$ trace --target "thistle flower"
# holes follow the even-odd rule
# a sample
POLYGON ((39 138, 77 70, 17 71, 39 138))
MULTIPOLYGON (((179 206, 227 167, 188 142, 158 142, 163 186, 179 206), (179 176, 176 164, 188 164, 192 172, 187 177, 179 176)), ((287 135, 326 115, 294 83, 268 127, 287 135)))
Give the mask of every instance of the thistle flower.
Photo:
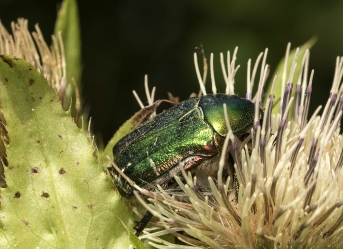
MULTIPOLYGON (((200 191, 197 185, 197 178, 188 173, 183 172, 183 178, 175 177, 181 191, 186 197, 181 199, 160 187, 154 191, 139 190, 148 197, 146 201, 137 193, 135 195, 144 206, 148 210, 156 217, 153 221, 154 227, 144 231, 140 238, 147 241, 156 248, 320 248, 328 247, 339 248, 343 245, 343 214, 342 210, 343 198, 342 188, 343 140, 339 125, 342 116, 343 98, 342 86, 343 64, 343 57, 337 58, 334 78, 328 100, 321 115, 317 115, 322 107, 317 108, 312 116, 308 116, 308 112, 312 89, 313 70, 308 80, 308 69, 309 51, 307 50, 302 61, 298 78, 294 77, 297 64, 297 51, 290 69, 284 68, 282 80, 285 87, 282 91, 279 108, 273 114, 275 99, 274 93, 275 77, 270 92, 263 92, 269 68, 265 63, 267 50, 263 57, 257 95, 252 99, 251 91, 256 73, 262 54, 257 58, 252 74, 248 63, 247 97, 256 103, 255 124, 248 139, 241 141, 230 132, 225 141, 224 152, 228 148, 234 160, 234 168, 238 179, 223 179, 223 168, 227 154, 222 152, 217 179, 208 178, 211 193, 200 191), (173 234, 180 243, 176 245, 162 239, 161 235, 173 234), (259 105, 264 102, 264 110, 263 123, 259 119, 259 105), (237 181, 239 186, 237 190, 228 189, 231 181, 237 181), (296 82, 296 92, 292 94, 293 82, 296 82), (238 196, 232 198, 234 191, 238 196)), ((231 59, 228 51, 228 66, 224 65, 223 55, 221 53, 222 71, 227 85, 226 94, 234 94, 234 77, 239 67, 235 67, 237 48, 231 59)), ((211 55, 211 68, 212 91, 216 93, 213 70, 213 55, 211 55)), ((195 54, 196 69, 202 92, 206 94, 199 71, 195 54)), ((285 66, 288 59, 290 46, 288 46, 285 66)))
POLYGON ((9 54, 22 59, 34 66, 37 71, 43 74, 47 81, 56 92, 58 96, 62 101, 62 105, 65 110, 74 109, 75 107, 75 122, 78 123, 79 117, 81 110, 81 103, 79 91, 79 87, 73 78, 68 81, 67 78, 67 70, 65 50, 61 32, 58 32, 58 37, 52 34, 52 44, 49 48, 37 23, 35 26, 35 32, 30 33, 28 29, 28 20, 22 18, 18 18, 17 22, 11 22, 12 36, 0 22, 0 54, 9 54), (71 99, 75 90, 75 104, 71 103, 71 99))
POLYGON ((28 21, 20 17, 16 23, 12 21, 11 25, 13 37, 0 22, 0 54, 10 54, 23 59, 35 67, 37 71, 41 72, 47 80, 50 85, 54 88, 60 98, 63 97, 67 82, 66 77, 66 67, 64 47, 60 32, 58 38, 52 36, 53 47, 49 48, 44 39, 44 37, 37 23, 35 26, 36 31, 31 34, 28 30, 28 21))

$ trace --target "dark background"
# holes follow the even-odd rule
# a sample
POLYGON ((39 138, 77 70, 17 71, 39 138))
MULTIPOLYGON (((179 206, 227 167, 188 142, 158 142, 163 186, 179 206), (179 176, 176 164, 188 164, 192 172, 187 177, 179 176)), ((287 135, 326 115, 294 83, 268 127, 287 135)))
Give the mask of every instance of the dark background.
MULTIPOLYGON (((84 106, 89 109, 93 124, 93 131, 106 142, 126 119, 138 111, 139 107, 131 93, 134 88, 145 101, 143 81, 144 75, 148 74, 150 87, 157 86, 156 98, 167 98, 168 91, 184 100, 192 92, 198 92, 198 85, 193 62, 194 47, 203 42, 208 59, 211 51, 215 57, 216 82, 219 86, 219 90, 224 91, 222 76, 219 63, 219 52, 233 51, 235 46, 239 46, 237 65, 241 65, 236 78, 236 93, 245 97, 246 65, 249 58, 255 59, 265 48, 269 48, 267 63, 271 65, 272 75, 279 61, 284 55, 287 42, 292 42, 292 48, 299 46, 315 36, 319 39, 311 51, 310 69, 315 69, 314 80, 314 90, 311 103, 313 108, 320 103, 324 104, 328 96, 333 77, 336 55, 343 55, 343 1, 321 1, 317 0, 293 1, 254 0, 248 1, 201 1, 197 0, 181 1, 142 0, 99 0, 95 1, 79 1, 80 21, 81 25, 83 74, 82 78, 84 106)), ((61 1, 47 0, 0 0, 0 20, 10 30, 10 22, 20 17, 28 18, 31 31, 38 22, 49 44, 50 43, 56 17, 61 1)))

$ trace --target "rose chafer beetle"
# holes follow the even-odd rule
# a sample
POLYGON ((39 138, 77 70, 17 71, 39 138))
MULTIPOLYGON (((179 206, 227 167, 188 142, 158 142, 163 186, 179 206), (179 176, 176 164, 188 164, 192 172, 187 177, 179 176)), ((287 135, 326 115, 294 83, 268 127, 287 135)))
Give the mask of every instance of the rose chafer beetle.
MULTIPOLYGON (((236 95, 216 94, 194 98, 188 99, 149 120, 118 141, 113 150, 115 163, 122 171, 127 176, 139 186, 149 190, 156 189, 157 183, 165 189, 174 180, 174 176, 180 174, 182 168, 186 171, 196 172, 201 171, 205 172, 219 160, 224 140, 228 133, 228 131, 225 120, 223 104, 226 104, 230 125, 232 130, 235 135, 239 135, 247 133, 253 125, 254 120, 255 106, 251 101, 240 98, 236 95)), ((121 195, 128 197, 133 196, 133 187, 119 174, 116 172, 115 183, 121 195)), ((136 228, 138 234, 142 229, 136 228)))

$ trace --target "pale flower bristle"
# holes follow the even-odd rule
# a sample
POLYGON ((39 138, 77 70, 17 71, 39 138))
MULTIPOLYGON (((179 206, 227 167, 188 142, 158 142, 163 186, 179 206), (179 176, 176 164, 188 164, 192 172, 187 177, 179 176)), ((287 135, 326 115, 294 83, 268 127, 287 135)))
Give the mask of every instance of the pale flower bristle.
MULTIPOLYGON (((234 158, 236 175, 239 186, 236 199, 235 194, 236 190, 229 188, 230 182, 235 180, 228 178, 223 183, 222 173, 223 165, 219 164, 218 179, 209 178, 209 192, 200 191, 196 184, 197 179, 189 173, 183 172, 183 180, 179 177, 175 177, 184 198, 159 188, 154 192, 148 192, 148 205, 138 194, 136 195, 148 210, 160 219, 152 221, 160 230, 145 230, 139 238, 146 239, 157 248, 308 248, 341 248, 343 244, 343 169, 343 139, 339 126, 342 114, 343 98, 341 81, 343 73, 343 58, 337 59, 335 75, 332 89, 322 115, 318 117, 319 106, 311 118, 307 117, 312 88, 313 70, 308 80, 308 66, 309 52, 307 51, 301 63, 301 72, 298 79, 294 79, 294 73, 297 63, 295 58, 290 69, 285 68, 282 76, 284 87, 282 91, 280 109, 278 113, 272 115, 272 108, 274 101, 273 86, 264 111, 263 123, 259 123, 259 114, 255 115, 255 124, 252 134, 252 146, 248 146, 247 141, 240 141, 230 133, 226 139, 234 158), (173 245, 159 237, 169 233, 173 234, 187 245, 173 245), (295 96, 292 96, 292 82, 296 82, 295 96), (292 102, 294 109, 294 117, 290 114, 292 102)), ((236 49, 232 59, 228 61, 227 67, 222 65, 224 79, 229 85, 226 90, 233 95, 234 76, 238 68, 235 65, 236 49)), ((262 90, 270 67, 264 63, 267 57, 263 57, 258 92, 255 98, 256 103, 261 103, 262 90)), ((250 95, 257 69, 256 63, 251 76, 249 60, 248 85, 247 99, 250 95)), ((290 48, 288 44, 286 56, 287 61, 290 48)), ((200 72, 197 70, 198 79, 201 85, 200 72)), ((258 64, 262 57, 262 52, 257 59, 258 64)), ((211 54, 211 68, 213 58, 211 54)))
POLYGON ((58 38, 52 36, 53 45, 49 48, 45 41, 41 31, 38 25, 35 25, 36 31, 31 34, 28 30, 28 20, 19 17, 17 23, 13 22, 11 23, 12 31, 12 36, 0 22, 0 54, 7 54, 15 56, 22 59, 31 64, 35 67, 37 71, 41 72, 47 80, 50 85, 54 88, 60 98, 63 97, 67 82, 66 75, 66 70, 65 53, 62 39, 60 33, 58 38))

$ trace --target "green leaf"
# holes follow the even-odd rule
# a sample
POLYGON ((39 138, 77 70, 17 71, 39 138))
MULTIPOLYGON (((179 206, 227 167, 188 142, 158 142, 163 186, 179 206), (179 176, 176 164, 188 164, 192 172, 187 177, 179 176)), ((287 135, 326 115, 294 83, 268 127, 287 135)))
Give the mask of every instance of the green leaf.
POLYGON ((145 244, 134 234, 130 232, 130 240, 133 247, 133 248, 138 249, 148 249, 153 248, 153 247, 146 243, 145 244))
POLYGON ((81 79, 81 47, 80 28, 78 11, 77 0, 64 0, 62 4, 61 8, 58 13, 58 17, 55 26, 55 37, 58 37, 58 34, 61 30, 64 45, 65 49, 66 62, 67 68, 67 81, 68 83, 66 87, 66 97, 63 102, 63 107, 68 110, 71 98, 74 94, 75 91, 72 82, 72 78, 74 78, 78 86, 80 93, 81 91, 80 85, 81 79))
MULTIPOLYGON (((282 76, 284 68, 285 62, 285 58, 283 58, 278 65, 274 73, 272 76, 265 92, 268 96, 270 94, 274 77, 274 75, 278 74, 278 76, 275 83, 274 94, 275 96, 274 103, 272 111, 274 113, 278 113, 279 111, 280 101, 283 96, 281 96, 282 90, 282 76)), ((299 48, 298 56, 297 61, 297 66, 295 70, 293 81, 292 97, 293 96, 296 89, 296 85, 299 75, 300 77, 300 72, 302 60, 305 54, 306 50, 311 48, 314 44, 316 40, 314 37, 300 47, 299 48)), ((290 53, 288 59, 286 79, 288 79, 289 74, 292 64, 295 55, 296 49, 294 49, 290 51, 290 53)), ((293 103, 290 110, 290 118, 293 114, 293 107, 292 109, 293 103)), ((268 98, 264 98, 264 101, 263 106, 267 106, 266 105, 268 98)), ((288 83, 290 82, 286 82, 286 84, 288 83)))
POLYGON ((112 180, 102 168, 96 155, 96 148, 87 138, 87 134, 73 123, 72 117, 62 110, 60 100, 41 74, 36 71, 32 65, 14 57, 1 55, 0 60, 0 91, 1 111, 4 117, 9 138, 9 142, 6 146, 8 165, 5 169, 7 188, 1 190, 0 248, 128 248, 130 244, 130 233, 127 228, 131 230, 133 226, 127 206, 117 192, 113 190, 112 180))
POLYGON ((133 117, 132 117, 123 124, 114 135, 108 143, 105 148, 100 154, 101 165, 105 168, 109 167, 110 165, 109 160, 108 162, 107 156, 109 156, 113 161, 113 154, 112 150, 114 146, 120 139, 131 131, 131 125, 133 117))

